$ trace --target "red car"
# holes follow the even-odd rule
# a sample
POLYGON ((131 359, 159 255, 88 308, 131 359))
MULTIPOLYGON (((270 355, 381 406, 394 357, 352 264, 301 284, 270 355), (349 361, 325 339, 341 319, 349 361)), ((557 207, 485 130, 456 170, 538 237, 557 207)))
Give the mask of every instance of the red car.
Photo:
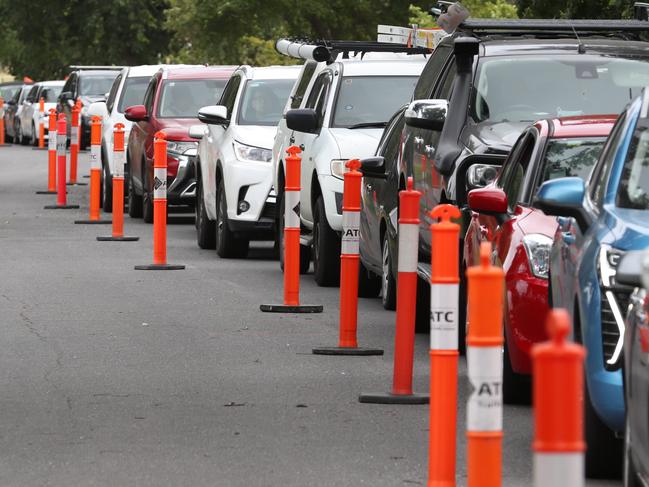
POLYGON ((151 78, 144 97, 144 104, 128 107, 125 111, 125 117, 134 123, 128 139, 127 152, 127 168, 129 203, 129 216, 134 217, 143 217, 145 221, 151 223, 153 219, 153 146, 154 134, 163 129, 167 137, 167 199, 170 206, 183 206, 193 209, 195 202, 195 181, 194 160, 197 154, 198 140, 190 137, 188 132, 190 127, 200 123, 197 117, 198 110, 205 106, 218 104, 223 90, 235 67, 196 67, 164 67, 151 78))
POLYGON ((504 332, 505 336, 503 386, 504 401, 508 403, 528 402, 529 398, 529 376, 531 372, 530 352, 533 344, 546 339, 545 319, 548 308, 548 279, 550 251, 557 226, 556 217, 546 215, 534 205, 534 197, 542 182, 552 179, 571 176, 587 178, 617 117, 612 115, 605 116, 569 117, 539 121, 527 128, 518 139, 498 174, 496 180, 486 187, 472 190, 468 199, 472 217, 465 238, 463 259, 466 266, 475 265, 479 262, 479 247, 482 240, 493 243, 493 261, 504 268, 506 287, 504 318, 504 332))

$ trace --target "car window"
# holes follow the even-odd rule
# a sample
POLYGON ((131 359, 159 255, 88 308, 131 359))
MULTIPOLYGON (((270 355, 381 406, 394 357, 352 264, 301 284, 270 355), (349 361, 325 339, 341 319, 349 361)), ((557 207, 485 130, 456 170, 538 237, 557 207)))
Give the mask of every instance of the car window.
POLYGON ((37 98, 37 94, 39 89, 39 85, 34 85, 29 92, 27 96, 26 100, 33 103, 37 98))
POLYGON ((239 89, 241 82, 241 76, 237 74, 238 75, 233 75, 227 83, 220 100, 218 104, 225 106, 227 109, 227 116, 231 117, 233 112, 236 99, 239 89))
POLYGON ((543 160, 543 167, 542 178, 539 184, 546 181, 564 177, 579 177, 586 181, 589 175, 597 161, 606 140, 604 137, 589 137, 587 138, 572 138, 552 139, 548 141, 545 154, 543 160))
POLYGON ((131 106, 142 104, 144 99, 145 94, 150 78, 146 76, 144 77, 127 77, 122 88, 118 105, 117 110, 118 113, 123 113, 125 109, 131 106))
POLYGON ((151 78, 151 79, 148 85, 145 93, 144 102, 147 114, 151 116, 153 109, 153 103, 158 83, 159 79, 159 76, 155 76, 151 78))
POLYGON ((536 137, 534 133, 528 131, 519 148, 514 154, 512 159, 508 161, 508 166, 503 172, 502 188, 507 196, 510 212, 514 209, 519 202, 522 194, 523 186, 523 182, 535 147, 536 137))
POLYGON ((283 110, 291 90, 295 81, 294 79, 275 79, 271 80, 248 80, 244 88, 239 106, 238 115, 238 125, 253 125, 276 126, 281 118, 283 110))
POLYGON ((116 72, 107 72, 106 74, 100 75, 84 76, 80 78, 79 89, 79 96, 102 96, 109 92, 116 76, 116 72))
POLYGON ((620 207, 641 210, 649 210, 649 121, 646 119, 640 119, 634 131, 626 156, 618 189, 616 200, 616 205, 620 207))
POLYGON ((157 116, 161 118, 197 118, 199 109, 205 106, 212 106, 217 104, 220 99, 227 81, 223 79, 185 79, 183 80, 171 79, 163 82, 162 89, 157 108, 157 116))
POLYGON ((69 91, 71 91, 74 99, 75 98, 76 99, 78 95, 78 74, 76 73, 72 73, 69 79, 70 83, 69 87, 70 87, 69 91))
POLYGON ((398 163, 398 158, 400 153, 400 149, 402 138, 402 132, 405 125, 405 119, 403 113, 405 112, 400 112, 388 129, 388 133, 383 145, 380 153, 385 159, 385 166, 389 173, 394 166, 398 163))
POLYGON ((7 101, 13 99, 16 94, 20 91, 20 85, 9 85, 1 87, 0 88, 0 96, 2 96, 3 100, 7 101))
POLYGON ((452 59, 444 75, 443 81, 440 83, 439 87, 434 96, 434 98, 441 99, 450 100, 454 81, 457 70, 456 63, 452 59))
POLYGON ((121 82, 122 78, 121 72, 114 81, 106 101, 106 105, 108 112, 112 112, 116 97, 117 91, 121 82))
POLYGON ((626 124, 627 117, 625 112, 620 117, 614 126, 610 135, 603 149, 599 160, 591 175, 589 182, 589 193, 593 202, 600 204, 603 198, 608 181, 608 175, 612 166, 621 139, 625 131, 623 129, 626 124))
POLYGON ((293 109, 299 108, 300 105, 304 97, 305 92, 316 68, 317 63, 312 61, 307 61, 304 67, 300 78, 297 82, 297 85, 294 93, 291 98, 291 103, 290 108, 293 109))
POLYGON ((71 92, 72 90, 72 85, 73 75, 70 75, 66 81, 65 81, 62 92, 71 92))
POLYGON ((316 79, 313 85, 304 108, 310 108, 315 109, 318 117, 318 125, 322 126, 324 119, 327 100, 330 86, 332 82, 331 72, 327 71, 320 74, 316 79))
POLYGON ((45 103, 55 103, 62 90, 62 85, 53 85, 48 86, 44 86, 37 97, 43 97, 45 103))
POLYGON ((451 43, 442 43, 435 49, 423 70, 414 89, 414 100, 431 98, 434 88, 435 82, 452 53, 451 43))

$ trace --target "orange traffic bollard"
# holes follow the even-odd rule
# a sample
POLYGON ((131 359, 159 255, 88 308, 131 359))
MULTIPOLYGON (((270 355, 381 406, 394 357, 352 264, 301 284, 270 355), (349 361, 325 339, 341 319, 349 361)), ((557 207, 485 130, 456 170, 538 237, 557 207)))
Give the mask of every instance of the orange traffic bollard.
POLYGON ((549 311, 547 319, 547 328, 550 341, 534 345, 532 349, 535 437, 533 445, 534 455, 534 487, 584 487, 584 452, 586 448, 583 430, 583 396, 584 392, 583 373, 583 363, 586 353, 583 346, 566 341, 570 330, 570 318, 565 310, 558 309, 549 311))
POLYGON ((79 118, 80 110, 77 103, 71 110, 70 141, 70 172, 68 185, 86 185, 86 183, 81 183, 77 181, 78 158, 79 148, 79 118))
POLYGON ((57 138, 57 128, 56 130, 57 119, 56 110, 52 108, 49 110, 48 131, 48 189, 45 191, 37 191, 36 194, 56 194, 56 160, 57 138))
POLYGON ((341 254, 339 340, 337 347, 319 347, 312 350, 315 355, 358 355, 363 356, 383 354, 383 350, 375 348, 367 348, 359 347, 357 341, 358 293, 359 263, 359 233, 362 174, 358 170, 362 164, 357 158, 346 163, 348 170, 344 175, 343 206, 341 254))
POLYGON ((123 123, 116 123, 114 129, 114 136, 113 140, 114 152, 113 158, 114 168, 112 179, 113 197, 112 201, 113 219, 112 236, 97 236, 97 241, 136 241, 140 238, 136 236, 124 236, 123 232, 124 196, 124 166, 126 161, 124 149, 125 127, 123 123))
POLYGON ((90 176, 90 186, 89 219, 85 220, 76 220, 74 224, 110 224, 111 220, 102 220, 100 217, 100 211, 101 171, 101 136, 102 130, 101 117, 93 115, 91 123, 91 146, 90 159, 91 163, 90 176))
POLYGON ((5 129, 4 114, 5 116, 4 100, 1 96, 0 99, 0 146, 10 145, 5 143, 5 129))
POLYGON ((430 214, 433 219, 439 219, 438 223, 430 225, 432 253, 430 286, 431 290, 430 337, 430 397, 429 420, 429 454, 428 487, 455 487, 456 463, 457 384, 459 354, 458 349, 458 336, 459 238, 460 226, 450 220, 461 217, 459 209, 453 205, 443 204, 435 207, 430 214))
POLYGON ((428 404, 428 396, 423 394, 415 394, 412 390, 412 383, 414 352, 415 322, 417 287, 417 274, 419 231, 419 208, 421 192, 413 190, 413 178, 408 178, 407 189, 399 192, 398 247, 398 264, 396 324, 392 391, 388 393, 369 394, 365 393, 359 396, 359 401, 363 403, 396 404, 428 404))
MULTIPOLYGON (((80 115, 77 122, 78 132, 78 151, 82 153, 82 147, 83 147, 82 143, 83 139, 82 120, 81 115, 80 115)), ((80 99, 77 99, 75 106, 79 108, 78 109, 80 114, 83 107, 83 104, 80 99)))
POLYGON ((39 101, 39 126, 38 145, 37 150, 45 150, 45 115, 46 117, 45 110, 45 101, 42 96, 39 101))
POLYGON ((490 260, 492 247, 490 243, 482 242, 480 249, 480 265, 467 269, 468 293, 468 311, 467 362, 470 391, 467 408, 467 487, 500 487, 502 480, 502 411, 503 335, 504 273, 501 268, 491 265, 490 260))
POLYGON ((58 162, 57 175, 57 203, 54 205, 50 205, 43 207, 46 209, 74 209, 79 208, 79 205, 71 205, 67 204, 66 173, 66 160, 67 134, 66 119, 64 114, 59 114, 57 125, 56 138, 56 149, 58 162))
POLYGON ((158 131, 154 136, 154 166, 153 189, 153 205, 154 209, 153 222, 153 264, 149 265, 141 265, 135 266, 135 270, 178 270, 185 269, 185 265, 172 265, 167 263, 166 252, 167 199, 167 147, 166 136, 163 131, 158 131))
POLYGON ((286 181, 284 197, 284 272, 284 304, 260 304, 260 310, 264 312, 287 313, 319 313, 323 311, 323 305, 303 305, 299 301, 300 265, 300 193, 301 159, 299 155, 301 151, 300 147, 292 146, 287 149, 289 156, 285 158, 286 170, 286 181))

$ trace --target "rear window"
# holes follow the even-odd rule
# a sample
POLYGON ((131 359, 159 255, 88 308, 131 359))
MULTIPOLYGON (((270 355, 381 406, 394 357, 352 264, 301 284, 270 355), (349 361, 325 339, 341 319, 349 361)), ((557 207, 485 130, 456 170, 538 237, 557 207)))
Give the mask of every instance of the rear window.
POLYGON ((239 125, 254 125, 273 126, 277 125, 281 117, 289 95, 295 82, 295 79, 279 79, 277 80, 251 80, 247 81, 242 98, 238 118, 239 125))
POLYGON ((218 104, 220 98, 227 80, 219 80, 201 79, 199 80, 169 80, 165 81, 162 87, 162 92, 159 99, 157 116, 161 118, 197 118, 198 110, 203 107, 218 104))
POLYGON ((118 112, 123 113, 125 109, 131 106, 143 104, 144 96, 150 80, 150 77, 132 77, 127 78, 122 89, 120 100, 118 106, 118 112))
POLYGON ((109 92, 115 79, 119 73, 119 70, 102 75, 82 76, 80 78, 79 95, 84 96, 102 96, 109 92))
POLYGON ((593 137, 589 138, 574 138, 552 139, 548 143, 544 160, 544 171, 543 178, 541 182, 564 177, 579 177, 586 180, 597 161, 606 140, 604 137, 593 137))

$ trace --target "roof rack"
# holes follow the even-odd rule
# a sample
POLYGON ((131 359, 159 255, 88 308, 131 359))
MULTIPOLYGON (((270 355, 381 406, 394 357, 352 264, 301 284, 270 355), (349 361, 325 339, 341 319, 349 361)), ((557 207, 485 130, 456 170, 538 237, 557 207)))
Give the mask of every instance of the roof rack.
POLYGON ((123 69, 128 66, 100 65, 95 66, 91 65, 71 65, 67 67, 73 70, 119 70, 123 69))
POLYGON ((295 58, 330 63, 334 61, 339 54, 343 54, 345 58, 355 54, 363 54, 371 52, 382 52, 416 54, 429 54, 431 49, 424 47, 410 47, 406 45, 396 44, 387 42, 324 40, 314 40, 295 38, 279 39, 276 43, 276 50, 281 54, 295 58))

